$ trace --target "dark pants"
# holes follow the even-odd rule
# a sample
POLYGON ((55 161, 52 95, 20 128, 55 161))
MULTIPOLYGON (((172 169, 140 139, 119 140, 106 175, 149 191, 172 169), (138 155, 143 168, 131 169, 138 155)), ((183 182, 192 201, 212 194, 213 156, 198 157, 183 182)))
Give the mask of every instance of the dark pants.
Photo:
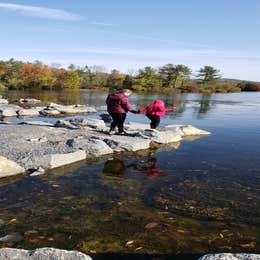
POLYGON ((110 113, 110 117, 111 116, 113 120, 111 124, 110 130, 115 130, 115 129, 117 126, 120 133, 124 131, 124 122, 126 118, 126 113, 110 113))
POLYGON ((151 115, 147 114, 146 115, 151 121, 150 125, 151 129, 156 129, 160 123, 160 116, 155 115, 151 115))

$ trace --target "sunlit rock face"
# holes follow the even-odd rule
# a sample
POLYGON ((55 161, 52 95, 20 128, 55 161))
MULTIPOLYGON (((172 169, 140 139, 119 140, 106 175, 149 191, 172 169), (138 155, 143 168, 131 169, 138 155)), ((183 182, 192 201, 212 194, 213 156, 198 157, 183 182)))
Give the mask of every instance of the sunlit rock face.
POLYGON ((0 178, 15 175, 20 174, 26 171, 25 170, 25 169, 16 163, 16 162, 9 160, 2 156, 0 156, 0 178))

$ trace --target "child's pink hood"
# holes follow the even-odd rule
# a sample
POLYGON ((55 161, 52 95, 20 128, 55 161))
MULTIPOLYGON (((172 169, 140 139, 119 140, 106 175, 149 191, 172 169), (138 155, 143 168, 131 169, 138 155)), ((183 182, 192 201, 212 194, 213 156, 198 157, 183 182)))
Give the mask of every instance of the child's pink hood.
POLYGON ((164 103, 164 101, 160 100, 155 100, 153 104, 143 107, 138 110, 140 113, 146 111, 146 115, 147 114, 151 115, 164 116, 166 111, 174 110, 175 107, 173 107, 165 108, 164 103))

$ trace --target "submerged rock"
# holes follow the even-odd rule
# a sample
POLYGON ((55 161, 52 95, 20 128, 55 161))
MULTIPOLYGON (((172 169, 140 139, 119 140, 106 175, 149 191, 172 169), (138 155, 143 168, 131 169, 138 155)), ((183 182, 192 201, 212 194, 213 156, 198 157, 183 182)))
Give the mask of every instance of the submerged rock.
MULTIPOLYGON (((22 240, 24 238, 19 234, 11 234, 1 237, 0 238, 0 242, 18 242, 22 240)), ((1 253, 0 256, 1 258, 1 253)))
POLYGON ((30 260, 54 260, 58 259, 67 260, 90 260, 93 259, 89 256, 80 252, 76 251, 71 251, 53 248, 41 248, 33 250, 29 250, 10 248, 3 248, 1 249, 0 250, 0 259, 9 259, 30 260))

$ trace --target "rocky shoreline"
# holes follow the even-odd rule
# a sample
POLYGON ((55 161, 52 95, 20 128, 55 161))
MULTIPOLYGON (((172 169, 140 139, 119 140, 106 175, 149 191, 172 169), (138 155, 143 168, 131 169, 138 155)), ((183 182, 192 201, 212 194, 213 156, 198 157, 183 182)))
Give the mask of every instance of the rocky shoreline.
POLYGON ((95 119, 88 119, 74 119, 69 121, 59 120, 54 124, 38 121, 26 121, 19 125, 13 124, 4 124, 0 125, 1 138, 0 143, 1 148, 0 153, 0 177, 4 177, 20 173, 27 172, 34 173, 34 175, 42 173, 46 170, 58 167, 78 161, 87 159, 100 157, 106 155, 119 152, 133 152, 148 149, 154 145, 173 143, 179 142, 187 136, 197 136, 208 135, 211 133, 199 129, 189 125, 169 125, 159 130, 151 130, 147 124, 131 123, 125 125, 127 135, 108 135, 108 128, 103 120, 95 119))

